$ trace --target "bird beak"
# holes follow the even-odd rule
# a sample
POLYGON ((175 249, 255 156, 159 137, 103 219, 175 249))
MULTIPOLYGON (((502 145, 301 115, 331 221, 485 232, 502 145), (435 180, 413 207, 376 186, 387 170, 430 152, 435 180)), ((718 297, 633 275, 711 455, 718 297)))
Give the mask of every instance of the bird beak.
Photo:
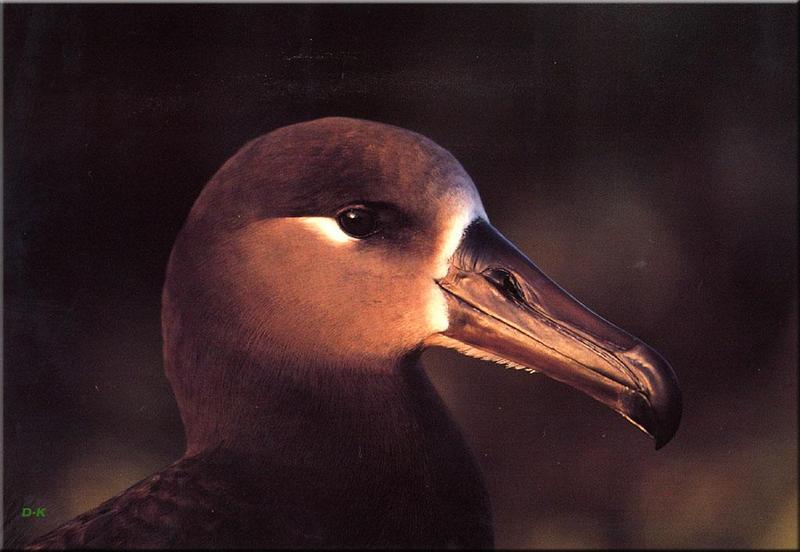
POLYGON ((682 400, 676 377, 669 364, 655 351, 634 337, 593 313, 547 277, 521 252, 486 221, 479 219, 470 225, 451 260, 448 274, 436 283, 444 290, 448 307, 449 327, 439 337, 440 343, 471 355, 537 371, 577 389, 608 406, 655 439, 656 450, 666 444, 675 434, 681 418, 682 400))

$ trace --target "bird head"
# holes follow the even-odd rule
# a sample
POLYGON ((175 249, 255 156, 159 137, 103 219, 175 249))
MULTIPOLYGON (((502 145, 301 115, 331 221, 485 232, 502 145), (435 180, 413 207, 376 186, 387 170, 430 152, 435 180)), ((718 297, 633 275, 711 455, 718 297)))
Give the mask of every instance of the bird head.
POLYGON ((652 349, 590 311, 545 276, 536 265, 491 226, 473 181, 451 154, 423 136, 393 126, 345 118, 327 118, 282 128, 249 142, 216 173, 196 201, 171 253, 163 296, 164 341, 167 372, 184 415, 201 410, 210 393, 225 394, 234 402, 241 387, 257 387, 269 379, 264 370, 283 370, 299 382, 325 371, 391 371, 406 357, 434 344, 511 366, 535 370, 578 389, 605 404, 654 437, 658 447, 670 440, 679 423, 681 404, 676 379, 669 365, 652 349), (237 372, 231 365, 250 366, 237 372))

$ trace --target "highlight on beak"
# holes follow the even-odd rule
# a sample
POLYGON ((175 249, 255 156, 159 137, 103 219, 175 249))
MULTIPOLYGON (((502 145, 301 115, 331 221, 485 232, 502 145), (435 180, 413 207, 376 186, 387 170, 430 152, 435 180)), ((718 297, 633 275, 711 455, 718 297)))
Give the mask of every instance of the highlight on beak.
POLYGON ((485 220, 479 219, 470 225, 451 260, 448 273, 436 283, 445 291, 450 326, 434 339, 433 343, 456 349, 466 354, 536 371, 578 389, 614 410, 654 438, 657 449, 666 444, 675 434, 681 418, 682 400, 676 377, 669 364, 655 351, 634 337, 593 313, 548 278, 522 253, 485 220))

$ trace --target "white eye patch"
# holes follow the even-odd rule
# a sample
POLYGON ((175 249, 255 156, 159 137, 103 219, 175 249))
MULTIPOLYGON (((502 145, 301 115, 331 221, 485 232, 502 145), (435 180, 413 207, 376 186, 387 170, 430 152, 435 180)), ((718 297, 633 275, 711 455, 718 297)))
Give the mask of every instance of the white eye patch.
POLYGON ((334 218, 324 217, 297 217, 295 220, 305 225, 313 230, 319 235, 331 242, 337 244, 343 244, 358 241, 344 232, 334 218))
POLYGON ((450 260, 460 244, 466 229, 476 217, 473 210, 461 212, 450 220, 442 236, 431 283, 431 289, 427 305, 427 318, 430 331, 434 333, 445 331, 449 326, 449 319, 447 305, 442 289, 434 281, 444 277, 448 273, 450 260))
POLYGON ((479 218, 487 219, 484 209, 477 194, 460 197, 461 207, 448 221, 440 236, 434 279, 439 279, 445 276, 449 268, 450 261, 461 242, 468 226, 474 221, 479 218))
MULTIPOLYGON (((462 207, 449 220, 440 236, 433 279, 438 280, 446 276, 449 269, 451 259, 460 245, 467 228, 472 222, 479 218, 487 218, 479 197, 470 195, 462 199, 462 207)), ((447 329, 449 325, 447 306, 443 292, 434 282, 427 306, 427 316, 430 328, 434 332, 441 332, 447 329)))
POLYGON ((451 219, 442 235, 437 260, 438 260, 434 278, 438 279, 442 278, 446 275, 449 268, 449 262, 460 244, 466 229, 476 217, 474 211, 470 210, 459 213, 451 219))

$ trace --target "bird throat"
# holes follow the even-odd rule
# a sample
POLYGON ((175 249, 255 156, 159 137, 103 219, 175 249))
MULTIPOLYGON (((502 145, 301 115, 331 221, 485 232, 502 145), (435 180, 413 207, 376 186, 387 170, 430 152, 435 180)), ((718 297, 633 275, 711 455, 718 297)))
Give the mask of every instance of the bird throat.
POLYGON ((420 365, 418 353, 399 361, 393 369, 370 370, 344 367, 250 366, 231 369, 233 376, 219 383, 217 390, 224 389, 222 405, 202 400, 210 409, 205 413, 200 405, 192 410, 193 419, 185 419, 190 439, 189 450, 192 454, 220 446, 252 459, 278 460, 303 470, 324 471, 342 476, 349 472, 365 473, 374 465, 395 472, 412 458, 423 463, 427 457, 427 437, 440 441, 445 436, 458 433, 444 406, 420 365))

